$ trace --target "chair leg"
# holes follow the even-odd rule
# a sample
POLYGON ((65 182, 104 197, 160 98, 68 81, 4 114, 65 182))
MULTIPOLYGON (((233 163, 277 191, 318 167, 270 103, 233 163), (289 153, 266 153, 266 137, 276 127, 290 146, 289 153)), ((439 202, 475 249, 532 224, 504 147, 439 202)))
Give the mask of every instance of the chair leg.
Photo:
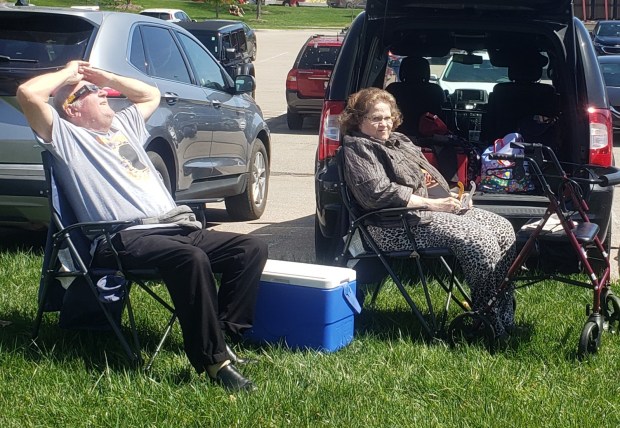
POLYGON ((135 319, 132 307, 129 293, 130 289, 128 285, 126 293, 126 304, 130 326, 130 328, 134 344, 134 349, 135 361, 137 365, 142 365, 143 362, 141 352, 141 345, 139 339, 135 322, 135 319))
POLYGON ((47 297, 47 294, 51 280, 48 274, 45 274, 45 277, 43 281, 43 287, 40 294, 39 298, 37 314, 35 319, 33 328, 31 338, 34 342, 38 337, 40 327, 47 297))
POLYGON ((163 334, 153 354, 150 358, 145 368, 145 371, 150 371, 156 357, 159 353, 169 334, 175 322, 177 317, 176 313, 173 314, 167 324, 163 334))

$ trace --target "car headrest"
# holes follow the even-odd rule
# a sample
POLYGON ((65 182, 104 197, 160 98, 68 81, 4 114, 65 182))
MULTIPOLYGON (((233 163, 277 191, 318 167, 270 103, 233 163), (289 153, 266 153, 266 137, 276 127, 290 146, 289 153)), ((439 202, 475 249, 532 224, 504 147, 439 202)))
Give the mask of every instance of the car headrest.
POLYGON ((430 66, 429 61, 422 57, 408 56, 401 61, 399 76, 401 81, 412 83, 428 82, 430 78, 430 66))

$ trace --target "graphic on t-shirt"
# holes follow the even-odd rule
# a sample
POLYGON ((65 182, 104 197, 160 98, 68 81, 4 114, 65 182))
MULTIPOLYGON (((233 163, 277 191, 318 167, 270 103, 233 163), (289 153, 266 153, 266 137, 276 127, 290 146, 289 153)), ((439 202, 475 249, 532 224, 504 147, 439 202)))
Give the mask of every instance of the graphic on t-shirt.
POLYGON ((144 179, 148 177, 149 171, 146 165, 141 162, 137 153, 128 141, 128 138, 120 130, 110 137, 104 136, 96 136, 98 142, 111 150, 117 155, 122 165, 127 171, 129 175, 137 179, 144 179))

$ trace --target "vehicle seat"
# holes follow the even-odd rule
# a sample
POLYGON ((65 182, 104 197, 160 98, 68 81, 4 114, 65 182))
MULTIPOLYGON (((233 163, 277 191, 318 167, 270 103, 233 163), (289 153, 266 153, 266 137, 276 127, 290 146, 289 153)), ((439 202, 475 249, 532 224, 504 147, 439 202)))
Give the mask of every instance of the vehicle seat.
MULTIPOLYGON (((540 142, 552 145, 553 141, 534 141, 543 138, 542 134, 545 129, 533 125, 534 118, 544 118, 557 123, 560 110, 559 95, 552 85, 540 83, 543 68, 547 61, 546 57, 536 53, 535 57, 520 58, 508 65, 508 76, 511 81, 496 84, 488 99, 487 112, 482 121, 482 140, 491 143, 495 140, 513 132, 520 132, 523 136, 525 141, 540 142)), ((552 133, 544 137, 548 139, 552 133)))
POLYGON ((442 116, 442 109, 445 99, 445 94, 439 85, 434 83, 429 82, 430 76, 430 66, 428 61, 422 57, 418 57, 408 56, 402 60, 399 73, 400 82, 394 82, 387 86, 386 90, 394 96, 403 116, 403 122, 397 130, 398 131, 411 136, 418 136, 418 124, 420 116, 427 112, 442 116))

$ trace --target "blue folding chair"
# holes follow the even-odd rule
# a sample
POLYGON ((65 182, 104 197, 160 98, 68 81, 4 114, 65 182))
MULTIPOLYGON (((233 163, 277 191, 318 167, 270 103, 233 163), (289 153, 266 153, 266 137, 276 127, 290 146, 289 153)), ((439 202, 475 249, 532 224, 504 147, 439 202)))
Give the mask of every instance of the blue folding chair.
POLYGON ((47 238, 39 288, 38 309, 32 334, 33 341, 37 339, 44 312, 60 311, 59 323, 60 327, 91 330, 112 329, 132 364, 143 365, 141 349, 130 299, 131 286, 135 283, 170 312, 170 317, 157 346, 145 367, 148 371, 172 328, 177 316, 173 307, 152 290, 147 281, 161 280, 158 269, 124 269, 111 239, 113 234, 133 224, 129 221, 78 222, 71 206, 55 178, 55 160, 51 153, 43 150, 42 154, 51 216, 47 238), (93 267, 90 250, 93 239, 102 235, 110 245, 114 254, 116 267, 93 267), (126 306, 131 334, 130 340, 126 337, 121 326, 121 317, 126 306))

